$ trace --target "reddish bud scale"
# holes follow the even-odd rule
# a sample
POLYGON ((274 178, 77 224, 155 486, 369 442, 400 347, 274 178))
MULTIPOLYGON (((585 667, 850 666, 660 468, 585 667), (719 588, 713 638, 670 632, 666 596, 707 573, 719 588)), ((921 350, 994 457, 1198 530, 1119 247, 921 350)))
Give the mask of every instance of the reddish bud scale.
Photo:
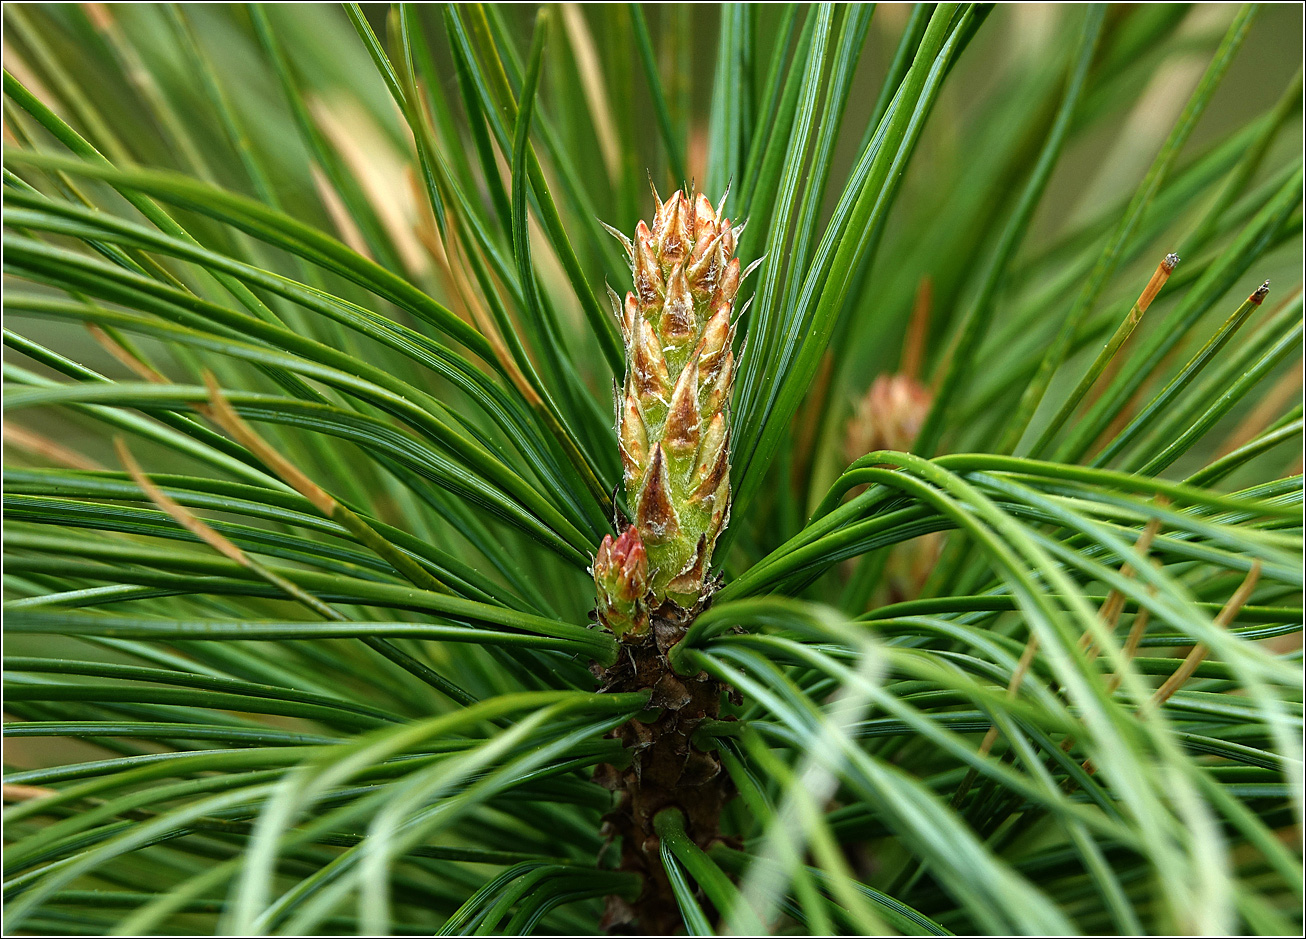
POLYGON ((616 404, 627 499, 646 556, 650 607, 669 599, 689 608, 703 598, 714 542, 728 521, 730 496, 728 402, 734 374, 732 317, 741 268, 734 254, 737 232, 701 192, 690 197, 679 191, 658 206, 651 224, 639 222, 631 246, 633 290, 615 304, 626 344, 627 374, 616 404))
POLYGON ((597 607, 600 620, 619 637, 641 635, 647 632, 649 620, 646 598, 648 591, 648 568, 646 552, 638 531, 634 526, 629 526, 615 541, 610 534, 605 536, 596 555, 592 569, 597 591, 597 607))

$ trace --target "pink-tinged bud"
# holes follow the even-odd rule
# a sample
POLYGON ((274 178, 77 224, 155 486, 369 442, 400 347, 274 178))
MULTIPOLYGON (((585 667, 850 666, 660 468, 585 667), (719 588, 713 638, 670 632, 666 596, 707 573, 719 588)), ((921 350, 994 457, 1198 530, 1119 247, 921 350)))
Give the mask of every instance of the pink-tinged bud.
POLYGON ((647 306, 657 303, 664 291, 662 275, 654 247, 653 236, 644 222, 640 221, 637 227, 633 269, 635 292, 642 305, 647 306))
POLYGON ((605 536, 596 554, 592 570, 596 586, 600 621, 620 638, 626 635, 637 635, 647 630, 648 622, 646 598, 648 591, 648 566, 646 552, 638 531, 634 526, 629 526, 615 541, 610 534, 605 536))
POLYGON ((682 370, 673 392, 663 432, 666 448, 675 455, 683 455, 694 452, 698 446, 700 434, 700 416, 698 394, 698 370, 697 359, 692 356, 689 362, 682 370))
POLYGON ((682 192, 678 191, 668 200, 665 209, 665 224, 662 230, 657 233, 657 247, 663 265, 674 265, 685 257, 690 236, 686 221, 686 202, 682 192))
POLYGON ((628 485, 636 480, 648 460, 648 445, 646 425, 635 394, 629 388, 625 395, 619 421, 619 441, 624 470, 625 480, 628 485))
POLYGON ((910 451, 932 405, 932 392, 917 380, 905 374, 884 375, 877 376, 865 397, 858 403, 856 412, 847 427, 846 452, 850 461, 877 450, 910 451))
POLYGON ((615 541, 611 535, 605 535, 596 558, 594 572, 613 598, 627 601, 642 598, 644 594, 647 575, 647 559, 645 550, 637 529, 631 524, 615 541))
POLYGON ((681 265, 677 264, 672 270, 667 282, 666 296, 661 323, 661 330, 665 340, 670 346, 680 346, 692 339, 697 329, 693 299, 681 265))
POLYGON ((721 362, 719 371, 716 377, 700 400, 701 407, 704 414, 716 414, 721 410, 729 396, 733 380, 735 363, 732 351, 727 348, 724 358, 721 362))
POLYGON ((666 405, 670 391, 670 379, 667 366, 656 332, 647 320, 639 316, 636 320, 632 368, 632 377, 635 391, 643 405, 647 407, 656 401, 666 405))
POLYGON ((647 475, 639 492, 636 523, 643 538, 648 544, 658 544, 676 537, 681 529, 672 494, 669 475, 661 444, 656 444, 653 450, 647 475))

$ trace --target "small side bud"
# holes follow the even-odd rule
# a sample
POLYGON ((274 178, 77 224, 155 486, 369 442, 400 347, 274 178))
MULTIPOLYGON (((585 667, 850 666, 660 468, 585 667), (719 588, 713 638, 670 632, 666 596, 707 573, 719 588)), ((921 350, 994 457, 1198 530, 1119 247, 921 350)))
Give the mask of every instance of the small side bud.
POLYGON ((596 588, 598 614, 601 622, 619 638, 640 635, 647 631, 649 621, 646 600, 648 592, 648 563, 644 546, 636 526, 629 526, 615 541, 611 535, 605 536, 596 554, 592 570, 596 588))
POLYGON ((846 434, 846 455, 850 461, 877 450, 910 451, 932 405, 932 392, 917 380, 905 374, 880 374, 873 382, 869 391, 858 404, 854 415, 849 421, 846 434))

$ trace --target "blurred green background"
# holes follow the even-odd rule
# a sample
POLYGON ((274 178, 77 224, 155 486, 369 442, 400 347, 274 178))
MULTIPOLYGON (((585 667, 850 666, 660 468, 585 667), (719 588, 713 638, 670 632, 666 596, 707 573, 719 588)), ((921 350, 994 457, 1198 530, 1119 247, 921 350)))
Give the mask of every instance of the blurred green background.
MULTIPOLYGON (((961 228, 954 219, 996 220, 986 239, 990 247, 1020 183, 1002 174, 1002 164, 1023 146, 1034 146, 1046 126, 1079 12, 1072 4, 997 5, 962 57, 922 137, 853 327, 867 349, 841 378, 832 403, 845 408, 876 374, 896 366, 906 314, 922 276, 934 278, 933 335, 941 336, 976 287, 970 276, 984 260, 957 249, 987 235, 961 228)), ((1021 255, 1033 259, 1059 232, 1106 206, 1127 201, 1175 120, 1237 7, 1223 4, 1112 5, 1107 21, 1132 16, 1171 18, 1179 25, 1160 49, 1140 49, 1115 82, 1085 103, 1086 120, 1060 161, 1021 255)), ((562 134, 596 141, 577 150, 579 168, 607 222, 627 231, 650 209, 645 170, 664 188, 672 183, 623 4, 600 4, 566 9, 550 25, 562 32, 581 19, 605 80, 592 83, 566 41, 550 43, 540 107, 562 134), (644 165, 614 167, 603 140, 612 135, 644 165), (604 94, 612 126, 596 129, 585 95, 604 94)), ((115 5, 107 19, 99 5, 6 4, 20 8, 47 48, 35 49, 13 30, 7 34, 6 61, 20 77, 42 87, 42 55, 54 55, 75 77, 101 118, 155 166, 179 163, 136 95, 124 93, 122 74, 106 41, 105 21, 126 35, 179 113, 201 115, 190 126, 202 152, 222 155, 226 148, 196 76, 188 69, 162 8, 151 4, 115 5)), ((273 5, 267 10, 330 136, 383 204, 403 220, 416 216, 416 202, 403 172, 409 146, 390 98, 344 13, 334 5, 273 5)), ((185 11, 289 210, 331 230, 281 90, 239 6, 189 5, 185 11)), ((1302 62, 1302 7, 1297 4, 1267 4, 1180 159, 1202 153, 1272 106, 1302 62)), ((692 177, 704 179, 712 73, 717 65, 717 33, 724 6, 675 4, 648 7, 646 16, 692 177)), ((911 6, 882 3, 875 12, 840 139, 832 179, 849 168, 911 6)), ((745 65, 764 80, 781 13, 778 5, 755 8, 756 30, 745 65)), ((421 9, 431 50, 451 101, 458 99, 437 7, 421 9)), ((1277 285, 1295 282, 1300 272, 1300 245, 1292 243, 1257 266, 1277 285)), ((1144 259, 1120 273, 1115 300, 1136 289, 1169 244, 1159 241, 1144 259)), ((1301 136, 1300 110, 1252 183, 1272 176, 1301 136)), ((520 3, 501 10, 524 55, 537 5, 520 3)), ((91 340, 64 335, 61 346, 113 375, 120 369, 91 340)), ((248 190, 230 158, 209 161, 219 184, 248 190)), ((426 276, 422 287, 441 294, 419 247, 410 236, 407 255, 426 276)), ((386 36, 388 5, 363 5, 377 35, 386 36)), ((597 283, 605 276, 594 258, 583 258, 597 283)), ((936 362, 942 348, 929 347, 926 363, 936 362)))

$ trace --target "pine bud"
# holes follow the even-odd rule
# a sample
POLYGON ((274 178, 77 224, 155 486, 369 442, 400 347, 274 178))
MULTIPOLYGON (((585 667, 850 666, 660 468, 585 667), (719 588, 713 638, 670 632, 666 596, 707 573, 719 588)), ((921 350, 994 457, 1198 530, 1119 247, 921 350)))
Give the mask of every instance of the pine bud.
MULTIPOLYGON (((734 376, 732 316, 741 275, 740 263, 733 255, 737 232, 701 192, 690 197, 678 191, 657 206, 651 225, 640 221, 631 244, 633 291, 626 295, 619 312, 627 355, 627 374, 618 408, 618 430, 627 498, 647 565, 648 596, 644 599, 650 612, 669 600, 689 609, 704 599, 715 541, 729 519, 729 417, 726 411, 734 376)), ((601 620, 605 601, 600 597, 601 620)))
POLYGON ((615 542, 611 535, 605 536, 596 555, 592 570, 596 586, 598 614, 602 622, 620 638, 627 635, 639 635, 647 631, 649 621, 646 600, 648 589, 648 574, 647 555, 636 526, 629 526, 615 542))
POLYGON ((933 398, 930 390, 915 379, 905 374, 881 375, 875 378, 870 389, 857 405, 856 412, 847 424, 846 443, 846 455, 850 461, 877 450, 910 451, 931 407, 933 398))
MULTIPOLYGON (((877 376, 868 392, 857 405, 855 414, 848 423, 845 443, 847 456, 850 462, 868 453, 880 450, 911 451, 933 403, 932 391, 917 379, 902 373, 877 376)), ((942 534, 935 531, 896 545, 891 550, 883 572, 880 586, 873 599, 878 604, 898 602, 916 597, 937 561, 942 545, 942 534)))

